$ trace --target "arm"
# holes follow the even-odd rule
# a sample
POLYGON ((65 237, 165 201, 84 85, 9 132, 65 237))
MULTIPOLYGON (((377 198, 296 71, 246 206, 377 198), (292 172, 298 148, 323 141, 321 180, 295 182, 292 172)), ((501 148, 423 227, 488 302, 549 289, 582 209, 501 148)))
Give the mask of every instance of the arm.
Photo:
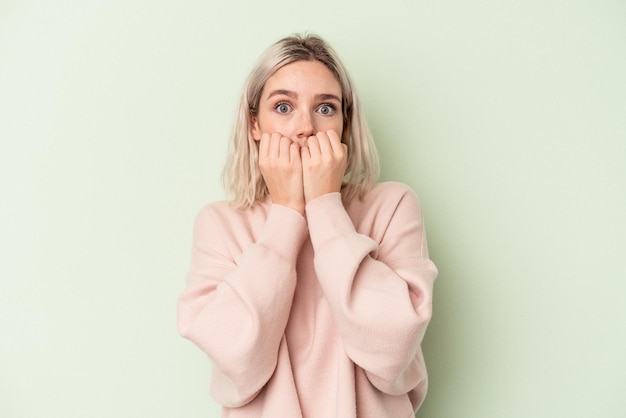
POLYGON ((396 395, 414 391, 412 396, 423 397, 426 388, 427 378, 421 351, 421 342, 431 316, 432 285, 438 271, 429 259, 422 222, 421 210, 415 195, 407 189, 401 196, 395 195, 376 209, 376 228, 381 237, 378 244, 372 238, 358 233, 342 204, 340 193, 325 194, 309 202, 306 211, 311 239, 315 253, 314 260, 316 272, 337 324, 348 356, 365 371, 372 385, 387 394, 396 395))
POLYGON ((188 276, 188 286, 179 298, 178 309, 178 327, 181 334, 199 346, 213 361, 212 393, 218 402, 228 407, 236 407, 246 404, 257 395, 272 375, 276 366, 278 349, 288 318, 296 282, 295 266, 298 252, 307 234, 304 218, 294 210, 280 205, 272 205, 258 242, 247 245, 240 254, 232 254, 224 240, 239 226, 222 217, 218 222, 210 208, 205 208, 197 217, 194 228, 191 270, 188 276))

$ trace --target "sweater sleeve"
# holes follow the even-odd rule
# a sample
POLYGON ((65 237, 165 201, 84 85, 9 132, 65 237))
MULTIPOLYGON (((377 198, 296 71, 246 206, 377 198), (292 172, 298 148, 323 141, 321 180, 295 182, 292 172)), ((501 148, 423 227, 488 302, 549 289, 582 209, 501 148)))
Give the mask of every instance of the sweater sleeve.
POLYGON ((214 398, 223 405, 231 408, 241 406, 251 401, 261 390, 275 371, 279 346, 288 319, 296 283, 296 263, 298 252, 307 235, 306 221, 300 214, 284 206, 272 205, 258 240, 244 248, 240 255, 232 255, 224 242, 224 236, 236 236, 238 225, 227 223, 223 217, 218 221, 209 207, 202 210, 196 218, 193 237, 191 268, 187 278, 187 288, 178 299, 178 328, 181 335, 192 341, 210 357, 213 363, 211 391, 214 398))
POLYGON ((377 234, 383 237, 377 242, 368 236, 358 233, 343 205, 339 193, 326 194, 310 202, 305 208, 314 252, 314 264, 316 272, 337 324, 347 354, 366 374, 372 385, 388 395, 399 395, 409 393, 414 405, 420 404, 424 397, 427 385, 427 377, 421 350, 421 343, 431 316, 433 283, 438 271, 428 256, 420 206, 416 196, 407 187, 399 198, 387 200, 375 219, 377 234))

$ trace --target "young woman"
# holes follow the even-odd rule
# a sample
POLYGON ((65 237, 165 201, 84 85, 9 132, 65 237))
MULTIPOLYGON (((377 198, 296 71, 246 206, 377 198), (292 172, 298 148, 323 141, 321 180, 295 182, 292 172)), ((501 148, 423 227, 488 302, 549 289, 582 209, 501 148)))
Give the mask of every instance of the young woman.
POLYGON ((329 417, 350 418, 413 417, 427 391, 427 376, 420 345, 431 316, 432 286, 438 271, 429 258, 419 202, 410 188, 399 183, 375 183, 378 169, 375 149, 350 79, 335 53, 320 37, 296 35, 277 42, 262 55, 244 87, 224 179, 232 200, 208 205, 198 214, 194 229, 192 262, 186 289, 179 298, 178 319, 179 332, 203 350, 213 362, 211 394, 223 407, 223 417, 329 417))

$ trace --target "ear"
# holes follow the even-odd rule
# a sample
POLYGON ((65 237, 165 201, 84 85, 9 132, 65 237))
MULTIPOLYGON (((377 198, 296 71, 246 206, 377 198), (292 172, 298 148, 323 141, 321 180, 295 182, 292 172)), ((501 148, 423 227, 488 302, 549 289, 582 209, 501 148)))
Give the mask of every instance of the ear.
POLYGON ((261 131, 258 122, 258 118, 256 117, 251 117, 250 122, 250 131, 254 140, 259 141, 261 138, 261 131))

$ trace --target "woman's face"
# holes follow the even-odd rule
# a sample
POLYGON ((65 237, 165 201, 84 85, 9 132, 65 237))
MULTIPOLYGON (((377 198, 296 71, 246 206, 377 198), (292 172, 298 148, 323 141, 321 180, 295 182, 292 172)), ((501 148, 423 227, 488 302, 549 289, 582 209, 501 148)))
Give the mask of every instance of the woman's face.
POLYGON ((254 139, 259 141, 263 133, 278 133, 288 138, 302 146, 306 145, 307 139, 317 133, 334 130, 341 139, 343 128, 342 97, 340 84, 327 67, 319 61, 297 61, 284 66, 274 73, 267 81, 262 92, 259 103, 257 116, 253 118, 251 130, 254 139))

